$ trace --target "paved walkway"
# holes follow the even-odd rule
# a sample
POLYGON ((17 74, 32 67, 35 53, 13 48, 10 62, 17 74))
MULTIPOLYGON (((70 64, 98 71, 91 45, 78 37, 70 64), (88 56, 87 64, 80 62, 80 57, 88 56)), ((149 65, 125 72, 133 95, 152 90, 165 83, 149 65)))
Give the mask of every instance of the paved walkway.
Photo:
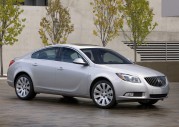
POLYGON ((61 127, 179 127, 179 83, 172 83, 169 98, 164 101, 161 101, 154 106, 150 107, 143 107, 136 103, 122 103, 117 105, 114 109, 106 110, 100 109, 95 106, 90 99, 85 99, 79 98, 69 101, 70 100, 65 100, 60 96, 55 96, 42 94, 38 95, 34 100, 30 101, 22 101, 17 98, 15 94, 14 89, 8 86, 5 80, 0 80, 0 127, 61 127))

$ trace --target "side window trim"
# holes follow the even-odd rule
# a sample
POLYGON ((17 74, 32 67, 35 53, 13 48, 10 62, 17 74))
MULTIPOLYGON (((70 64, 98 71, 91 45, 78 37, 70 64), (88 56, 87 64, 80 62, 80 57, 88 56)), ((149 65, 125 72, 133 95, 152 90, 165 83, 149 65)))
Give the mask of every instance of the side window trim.
POLYGON ((58 47, 58 51, 56 57, 56 61, 61 61, 61 55, 63 47, 58 47))

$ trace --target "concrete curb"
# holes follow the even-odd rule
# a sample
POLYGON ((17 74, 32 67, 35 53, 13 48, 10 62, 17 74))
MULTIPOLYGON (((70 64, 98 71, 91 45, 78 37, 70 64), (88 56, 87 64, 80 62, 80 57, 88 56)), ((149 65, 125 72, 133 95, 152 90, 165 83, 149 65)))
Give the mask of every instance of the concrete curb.
MULTIPOLYGON (((8 78, 6 77, 0 77, 0 80, 6 80, 8 78)), ((6 75, 5 74, 5 76, 6 76, 6 75)))
POLYGON ((7 80, 7 74, 3 74, 3 77, 0 77, 0 80, 7 80))
POLYGON ((0 80, 7 80, 7 77, 0 77, 0 80))

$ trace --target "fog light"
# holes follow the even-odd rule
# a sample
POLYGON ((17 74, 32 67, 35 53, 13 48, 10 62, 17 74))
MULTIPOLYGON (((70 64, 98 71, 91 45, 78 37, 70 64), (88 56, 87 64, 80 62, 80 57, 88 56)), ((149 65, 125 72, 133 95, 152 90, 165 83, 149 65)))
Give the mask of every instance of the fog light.
POLYGON ((126 93, 125 96, 132 97, 134 96, 134 93, 126 93))

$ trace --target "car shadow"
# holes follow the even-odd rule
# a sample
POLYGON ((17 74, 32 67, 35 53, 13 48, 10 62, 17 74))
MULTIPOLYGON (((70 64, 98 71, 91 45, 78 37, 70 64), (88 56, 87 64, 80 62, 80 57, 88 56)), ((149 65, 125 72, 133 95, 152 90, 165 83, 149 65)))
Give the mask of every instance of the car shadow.
POLYGON ((63 97, 58 100, 59 103, 70 104, 79 104, 79 100, 75 98, 71 97, 72 98, 63 98, 63 97))
POLYGON ((154 105, 148 105, 150 106, 145 105, 141 105, 135 102, 132 102, 128 103, 118 103, 118 105, 113 108, 115 109, 130 110, 147 110, 145 109, 150 110, 159 110, 160 108, 158 106, 154 105))
MULTIPOLYGON (((65 98, 61 96, 50 96, 47 95, 43 96, 35 96, 37 97, 32 100, 26 101, 19 100, 16 96, 10 99, 16 103, 26 103, 28 105, 48 105, 53 106, 51 105, 57 106, 62 105, 60 106, 65 106, 77 108, 89 108, 96 109, 100 110, 96 106, 91 99, 81 98, 65 98)), ((144 106, 134 102, 126 102, 128 103, 121 102, 123 103, 119 103, 114 107, 110 109, 104 109, 107 110, 115 111, 117 110, 126 111, 139 110, 137 111, 144 110, 151 110, 155 111, 162 110, 161 106, 160 105, 144 106)), ((101 110, 103 110, 102 108, 101 110)))

